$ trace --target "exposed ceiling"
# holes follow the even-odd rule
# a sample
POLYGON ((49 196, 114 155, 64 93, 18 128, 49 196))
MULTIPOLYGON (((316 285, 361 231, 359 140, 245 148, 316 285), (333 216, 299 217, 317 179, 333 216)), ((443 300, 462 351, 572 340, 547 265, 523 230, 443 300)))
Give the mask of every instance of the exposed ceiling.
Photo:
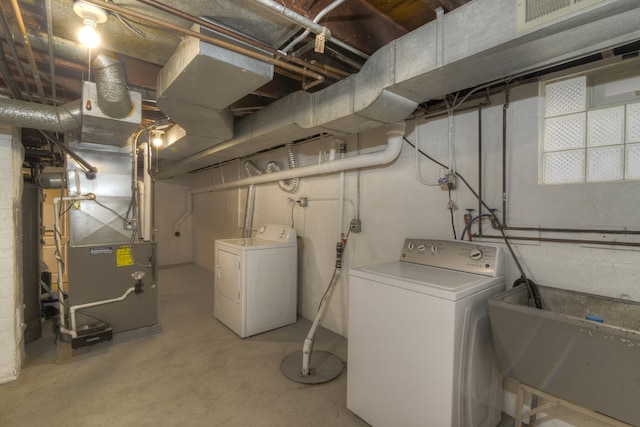
MULTIPOLYGON (((143 126, 165 117, 155 103, 157 76, 184 36, 182 30, 192 28, 194 17, 204 18, 220 30, 209 33, 212 37, 255 48, 292 66, 286 69, 276 63, 273 79, 235 102, 228 107, 235 117, 241 117, 255 112, 290 93, 301 90, 313 92, 323 89, 357 72, 368 57, 381 47, 436 18, 436 9, 441 8, 446 13, 471 0, 349 0, 337 3, 332 0, 280 0, 273 2, 284 8, 280 11, 272 9, 257 0, 163 0, 126 0, 101 2, 108 12, 107 22, 97 25, 102 38, 101 52, 112 52, 122 64, 129 87, 143 93, 143 126), (331 39, 327 42, 323 53, 314 52, 316 35, 311 33, 296 43, 291 44, 305 29, 285 17, 285 10, 313 20, 329 5, 336 6, 317 22, 329 30, 331 39), (303 74, 306 69, 321 77, 316 78, 303 74), (287 55, 277 54, 286 48, 287 55)), ((55 44, 49 43, 49 37, 65 44, 78 45, 77 34, 83 22, 73 9, 74 0, 6 0, 1 3, 0 30, 1 41, 0 60, 2 71, 0 95, 42 104, 59 105, 82 98, 82 81, 94 79, 89 69, 89 54, 85 63, 76 55, 68 55, 55 44)), ((25 145, 34 147, 50 145, 39 133, 25 132, 25 145)))
MULTIPOLYGON (((84 137, 91 104, 81 105, 84 82, 107 83, 105 92, 96 84, 99 111, 119 120, 131 110, 131 99, 107 100, 111 88, 128 98, 127 88, 142 96, 142 129, 163 122, 176 123, 165 135, 165 147, 160 150, 161 168, 158 178, 168 178, 321 133, 350 134, 405 119, 419 108, 423 110, 448 104, 447 94, 464 99, 479 88, 499 88, 514 78, 526 79, 538 73, 604 58, 638 55, 640 6, 636 0, 593 0, 565 5, 544 0, 316 0, 88 0, 81 1, 106 10, 106 22, 97 24, 103 43, 91 53, 76 41, 83 20, 74 12, 74 0, 3 0, 0 4, 0 96, 4 96, 0 121, 23 128, 23 143, 33 164, 60 164, 62 133, 77 128, 82 117, 82 141, 95 142, 84 137), (29 114, 46 119, 29 126, 29 114), (27 129, 40 126, 40 132, 27 129)), ((97 137, 125 140, 101 129, 97 137)))

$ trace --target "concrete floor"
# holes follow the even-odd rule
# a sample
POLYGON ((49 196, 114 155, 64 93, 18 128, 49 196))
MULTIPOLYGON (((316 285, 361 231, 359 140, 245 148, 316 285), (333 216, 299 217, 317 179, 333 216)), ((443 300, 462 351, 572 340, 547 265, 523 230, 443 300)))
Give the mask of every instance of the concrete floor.
MULTIPOLYGON (((159 270, 159 326, 144 332, 117 334, 113 343, 104 343, 72 352, 68 344, 55 346, 51 324, 45 324, 42 338, 27 345, 27 357, 18 381, 0 386, 0 427, 62 426, 367 426, 365 422, 346 409, 346 370, 334 381, 318 385, 304 385, 289 380, 280 372, 280 364, 286 356, 300 349, 311 322, 301 319, 296 324, 242 340, 213 317, 212 273, 192 264, 159 270)), ((321 328, 316 337, 315 349, 330 351, 346 361, 346 339, 321 328)))

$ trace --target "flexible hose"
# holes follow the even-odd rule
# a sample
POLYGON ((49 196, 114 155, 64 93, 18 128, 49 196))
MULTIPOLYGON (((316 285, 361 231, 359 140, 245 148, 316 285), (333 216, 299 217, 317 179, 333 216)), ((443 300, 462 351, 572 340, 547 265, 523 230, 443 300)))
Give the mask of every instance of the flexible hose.
MULTIPOLYGON (((256 185, 250 185, 248 189, 245 207, 245 213, 243 229, 243 238, 250 238, 252 229, 253 222, 253 218, 255 207, 255 197, 256 185)), ((243 163, 247 176, 260 175, 263 173, 252 161, 247 160, 243 163)))
MULTIPOLYGON (((278 185, 280 189, 288 193, 293 193, 298 190, 299 182, 299 178, 291 178, 277 181, 278 185)), ((297 163, 294 155, 292 149, 292 143, 287 143, 285 147, 288 160, 289 168, 293 169, 297 168, 297 163)), ((266 170, 267 173, 280 172, 281 170, 279 164, 275 161, 271 161, 267 163, 266 170)))
POLYGON ((526 285, 529 298, 534 300, 535 305, 537 309, 542 309, 543 305, 542 304, 542 300, 539 292, 538 285, 531 280, 523 276, 513 282, 513 287, 516 287, 522 284, 526 285))
POLYGON ((465 226, 461 233, 461 237, 460 240, 464 240, 464 236, 473 223, 478 220, 484 217, 493 218, 493 215, 485 213, 472 218, 465 226))

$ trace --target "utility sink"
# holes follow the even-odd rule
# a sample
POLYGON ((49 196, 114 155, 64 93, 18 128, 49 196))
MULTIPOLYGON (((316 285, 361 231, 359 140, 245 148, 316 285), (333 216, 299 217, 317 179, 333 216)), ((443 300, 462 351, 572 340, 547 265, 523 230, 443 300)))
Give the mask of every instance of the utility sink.
POLYGON ((489 301, 489 312, 495 348, 500 370, 506 376, 570 402, 588 408, 633 425, 640 425, 640 303, 538 285, 544 309, 537 309, 529 300, 526 286, 519 286, 492 297, 489 301))

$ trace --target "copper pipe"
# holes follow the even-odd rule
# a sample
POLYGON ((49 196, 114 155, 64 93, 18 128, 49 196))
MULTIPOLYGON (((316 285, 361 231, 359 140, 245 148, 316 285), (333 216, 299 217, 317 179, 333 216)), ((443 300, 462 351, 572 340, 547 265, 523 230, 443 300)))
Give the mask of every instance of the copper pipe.
POLYGON ((507 111, 509 107, 510 96, 509 87, 507 84, 505 95, 505 104, 503 105, 502 120, 502 211, 502 223, 505 224, 507 223, 507 204, 506 171, 506 162, 507 130, 507 111))
POLYGON ((601 234, 632 235, 640 235, 640 230, 614 230, 592 229, 557 228, 541 227, 508 226, 500 224, 501 225, 492 227, 497 230, 500 229, 506 230, 525 231, 545 232, 568 233, 578 233, 601 234))
POLYGON ((288 56, 284 53, 268 45, 229 30, 204 19, 194 16, 182 11, 154 0, 136 0, 139 2, 154 8, 158 9, 206 28, 223 34, 234 39, 266 51, 283 60, 288 61, 300 66, 323 74, 335 80, 342 80, 344 77, 327 69, 306 62, 296 57, 288 56))
MULTIPOLYGON (((17 50, 13 36, 10 29, 9 23, 3 8, 0 6, 0 25, 11 50, 18 72, 22 80, 26 84, 27 79, 17 50)), ((33 101, 33 95, 31 89, 27 84, 24 87, 27 94, 29 100, 33 101)))
MULTIPOLYGON (((615 246, 640 247, 640 243, 630 242, 606 241, 593 240, 573 239, 548 238, 516 236, 506 236, 506 239, 513 240, 533 241, 544 242, 562 243, 583 244, 604 245, 615 246)), ((481 238, 496 239, 504 239, 505 237, 501 235, 500 236, 483 234, 481 238)), ((481 236, 474 235, 474 237, 479 237, 481 236)))
POLYGON ((211 22, 198 17, 194 16, 165 4, 152 0, 136 0, 139 2, 156 9, 161 10, 175 16, 186 20, 225 35, 231 38, 238 40, 255 47, 269 52, 276 56, 282 55, 283 53, 270 46, 253 39, 232 31, 224 27, 215 24, 211 22))
POLYGON ((29 62, 35 81, 38 92, 38 96, 40 97, 42 103, 46 103, 46 98, 43 86, 33 53, 28 35, 22 16, 18 0, 11 0, 15 15, 23 40, 24 45, 26 48, 29 62))
POLYGON ((320 81, 324 82, 324 76, 304 69, 277 59, 258 53, 251 49, 238 46, 226 41, 222 40, 188 29, 161 20, 139 12, 122 7, 112 3, 108 3, 101 0, 85 0, 86 2, 111 11, 130 16, 168 30, 174 31, 181 34, 197 38, 203 41, 219 47, 227 49, 261 61, 266 62, 320 81))
POLYGON ((25 100, 20 89, 17 85, 15 80, 12 74, 5 55, 4 48, 0 42, 0 73, 6 84, 11 94, 15 99, 20 100, 25 100))
POLYGON ((51 86, 52 98, 55 100, 57 97, 56 79, 55 68, 55 58, 53 38, 52 0, 45 0, 46 17, 47 25, 47 32, 49 43, 49 66, 50 70, 51 86))
POLYGON ((316 60, 312 60, 311 59, 310 64, 318 66, 321 69, 325 72, 331 72, 336 73, 336 74, 341 76, 342 79, 346 78, 350 76, 350 73, 344 71, 331 66, 326 64, 320 63, 320 62, 316 60))
MULTIPOLYGON (((483 180, 482 182, 483 173, 483 169, 482 165, 483 155, 482 150, 483 150, 482 127, 482 105, 484 104, 479 104, 477 108, 478 108, 478 216, 482 215, 482 203, 481 203, 483 195, 482 190, 483 180)), ((482 224, 481 221, 478 225, 478 234, 482 236, 482 224)), ((470 232, 471 227, 469 227, 470 232)))

